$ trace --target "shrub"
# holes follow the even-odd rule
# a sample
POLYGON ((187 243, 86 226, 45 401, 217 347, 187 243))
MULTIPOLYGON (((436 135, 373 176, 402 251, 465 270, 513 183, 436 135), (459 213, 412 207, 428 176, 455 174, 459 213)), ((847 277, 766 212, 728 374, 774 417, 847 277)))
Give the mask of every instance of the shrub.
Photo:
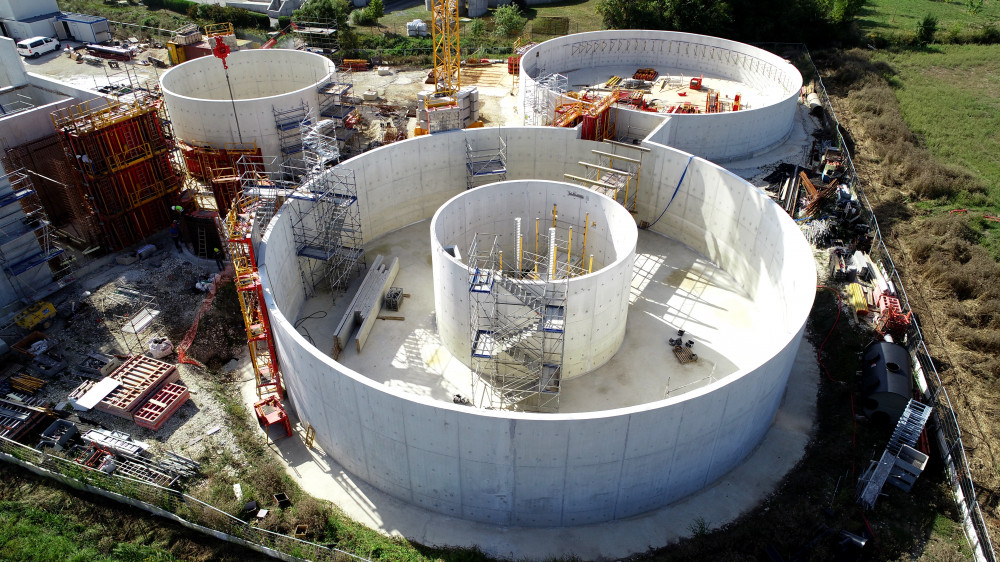
POLYGON ((492 17, 494 25, 493 34, 498 37, 510 37, 520 33, 527 21, 516 4, 509 4, 495 9, 492 17))
POLYGON ((924 45, 933 42, 935 34, 937 30, 938 19, 934 16, 928 13, 917 25, 917 31, 916 40, 919 44, 924 45))

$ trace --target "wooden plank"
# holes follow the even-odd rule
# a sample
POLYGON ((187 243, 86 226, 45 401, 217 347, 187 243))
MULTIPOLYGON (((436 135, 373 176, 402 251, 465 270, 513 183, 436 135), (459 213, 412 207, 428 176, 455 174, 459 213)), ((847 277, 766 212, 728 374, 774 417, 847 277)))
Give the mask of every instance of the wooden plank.
POLYGON ((818 195, 818 191, 806 174, 804 170, 799 173, 801 180, 802 184, 805 188, 811 199, 815 199, 818 195))

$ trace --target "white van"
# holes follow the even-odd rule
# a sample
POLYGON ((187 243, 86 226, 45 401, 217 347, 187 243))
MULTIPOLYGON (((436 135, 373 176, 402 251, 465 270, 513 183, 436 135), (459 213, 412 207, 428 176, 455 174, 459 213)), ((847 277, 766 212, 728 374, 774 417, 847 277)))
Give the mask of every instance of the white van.
POLYGON ((25 57, 37 57, 48 52, 58 50, 60 46, 59 41, 53 38, 38 36, 17 42, 17 50, 19 54, 25 57))

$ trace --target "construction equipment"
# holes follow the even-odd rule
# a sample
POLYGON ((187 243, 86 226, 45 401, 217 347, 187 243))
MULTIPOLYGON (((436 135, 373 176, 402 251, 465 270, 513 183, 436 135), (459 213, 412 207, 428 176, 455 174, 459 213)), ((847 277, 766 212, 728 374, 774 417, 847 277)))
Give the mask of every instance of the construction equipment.
POLYGON ((269 49, 275 46, 281 37, 285 36, 290 30, 293 31, 297 29, 297 28, 294 22, 292 22, 286 27, 279 31, 274 33, 269 40, 262 44, 261 49, 269 49))
POLYGON ((701 90, 703 81, 703 75, 698 76, 700 77, 690 79, 689 88, 692 90, 701 90))
POLYGON ((432 0, 432 42, 434 49, 433 57, 435 90, 435 96, 452 96, 461 88, 460 71, 461 56, 459 26, 459 0, 432 0))
POLYGON ((42 329, 47 329, 51 327, 52 321, 56 314, 55 306, 51 302, 43 301, 38 301, 19 312, 15 317, 14 321, 16 325, 27 330, 33 330, 40 325, 42 329))

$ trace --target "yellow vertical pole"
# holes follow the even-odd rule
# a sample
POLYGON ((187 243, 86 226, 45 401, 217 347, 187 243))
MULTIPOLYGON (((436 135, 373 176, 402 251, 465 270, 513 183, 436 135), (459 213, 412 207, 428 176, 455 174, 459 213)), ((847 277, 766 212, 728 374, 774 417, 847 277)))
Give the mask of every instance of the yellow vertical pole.
POLYGON ((568 239, 567 268, 567 276, 571 278, 571 269, 572 263, 571 255, 572 249, 572 235, 573 227, 569 225, 568 232, 568 239))
POLYGON ((586 255, 587 241, 589 225, 589 213, 587 213, 585 217, 585 227, 583 244, 582 251, 582 255, 586 255))
POLYGON ((503 250, 499 251, 499 267, 501 275, 502 277, 503 269, 503 250))
POLYGON ((554 203, 553 208, 552 214, 553 220, 552 227, 554 228, 556 227, 557 207, 554 203))
POLYGON ((518 246, 519 253, 517 258, 518 262, 518 269, 519 279, 522 275, 523 269, 522 261, 523 251, 523 236, 520 236, 518 246))
POLYGON ((538 253, 539 231, 539 225, 540 219, 536 217, 536 233, 535 240, 534 263, 534 268, 535 276, 537 279, 538 267, 538 253))
POLYGON ((592 273, 593 263, 593 256, 592 254, 590 255, 589 264, 588 273, 592 273))

